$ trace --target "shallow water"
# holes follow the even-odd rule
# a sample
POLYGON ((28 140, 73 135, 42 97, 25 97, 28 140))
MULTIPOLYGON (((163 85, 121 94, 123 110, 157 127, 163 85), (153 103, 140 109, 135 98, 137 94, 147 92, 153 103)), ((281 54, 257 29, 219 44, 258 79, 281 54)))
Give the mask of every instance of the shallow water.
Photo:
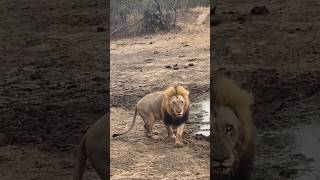
POLYGON ((300 153, 307 157, 307 158, 311 158, 315 161, 311 162, 312 170, 311 172, 308 172, 301 176, 295 179, 298 180, 320 180, 320 127, 319 125, 315 126, 314 125, 312 126, 306 126, 302 128, 295 130, 293 130, 292 135, 295 137, 296 141, 296 147, 294 151, 294 153, 300 153))
POLYGON ((197 102, 194 106, 196 110, 196 111, 195 115, 200 119, 202 123, 200 125, 200 130, 195 134, 200 134, 205 136, 209 136, 210 134, 210 101, 208 100, 204 101, 202 101, 198 103, 197 102))
POLYGON ((266 145, 271 146, 276 150, 274 154, 277 158, 276 162, 274 158, 270 159, 265 159, 264 163, 271 163, 275 165, 280 165, 286 169, 297 170, 293 172, 294 179, 289 172, 288 176, 295 180, 320 180, 320 125, 309 125, 300 127, 284 130, 280 132, 265 132, 258 137, 260 146, 266 145))

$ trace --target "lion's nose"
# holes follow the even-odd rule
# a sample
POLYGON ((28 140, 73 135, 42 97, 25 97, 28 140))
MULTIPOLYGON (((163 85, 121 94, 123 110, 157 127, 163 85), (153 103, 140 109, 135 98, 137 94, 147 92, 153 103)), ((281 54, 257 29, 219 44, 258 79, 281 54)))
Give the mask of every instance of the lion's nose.
POLYGON ((213 157, 214 161, 221 163, 222 163, 229 159, 229 156, 225 155, 223 153, 217 156, 215 156, 213 157))

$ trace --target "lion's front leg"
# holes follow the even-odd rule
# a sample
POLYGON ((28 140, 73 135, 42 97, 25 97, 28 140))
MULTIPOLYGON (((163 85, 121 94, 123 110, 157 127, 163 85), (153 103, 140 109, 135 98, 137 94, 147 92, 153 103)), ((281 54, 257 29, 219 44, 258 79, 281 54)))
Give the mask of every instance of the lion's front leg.
POLYGON ((173 132, 171 125, 164 123, 165 127, 166 128, 168 133, 167 140, 170 141, 174 141, 176 137, 173 132))
POLYGON ((175 140, 175 146, 177 147, 181 147, 183 146, 182 137, 184 130, 185 123, 184 125, 184 123, 182 124, 181 125, 177 127, 177 132, 175 140))

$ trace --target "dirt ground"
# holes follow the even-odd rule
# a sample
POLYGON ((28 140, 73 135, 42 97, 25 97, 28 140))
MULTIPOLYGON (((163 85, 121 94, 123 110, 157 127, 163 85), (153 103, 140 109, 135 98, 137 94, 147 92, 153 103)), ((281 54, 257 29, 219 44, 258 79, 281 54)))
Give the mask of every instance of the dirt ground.
MULTIPOLYGON (((106 77, 107 70, 106 65, 106 32, 98 31, 97 27, 105 27, 107 18, 106 9, 106 1, 100 0, 94 2, 86 1, 76 1, 50 0, 46 1, 34 0, 13 1, 5 0, 0 2, 0 84, 0 180, 48 180, 71 179, 74 157, 81 137, 88 127, 106 112, 106 97, 108 93, 106 77)), ((85 178, 96 178, 97 176, 92 170, 88 170, 85 178)))
MULTIPOLYGON (((120 132, 125 130, 131 123, 133 115, 133 108, 135 104, 140 98, 149 93, 158 90, 162 90, 173 83, 180 83, 190 90, 192 104, 209 98, 210 73, 209 53, 210 41, 209 16, 205 17, 209 12, 209 8, 204 9, 198 8, 189 13, 187 20, 183 20, 178 21, 181 31, 157 34, 132 38, 111 41, 111 64, 110 69, 111 75, 111 87, 110 92, 111 96, 111 134, 120 132)), ((180 148, 175 148, 173 143, 150 140, 145 136, 142 119, 139 116, 134 127, 129 133, 119 137, 110 139, 111 159, 110 163, 111 167, 111 179, 190 179, 191 176, 195 179, 209 179, 209 142, 204 140, 198 140, 194 135, 197 131, 199 127, 196 123, 191 123, 187 124, 185 134, 183 138, 184 143, 184 147, 180 148)), ((166 131, 161 121, 155 126, 154 130, 159 132, 161 136, 166 137, 166 131)), ((195 115, 195 110, 191 108, 190 122, 195 122, 200 120, 195 115)))
MULTIPOLYGON (((258 145, 254 179, 286 179, 319 180, 319 155, 313 156, 302 150, 319 149, 319 139, 312 146, 306 148, 304 143, 300 144, 297 138, 300 131, 307 132, 305 127, 318 127, 320 114, 320 94, 318 90, 320 86, 320 65, 319 61, 320 53, 320 20, 320 2, 316 0, 308 0, 278 1, 274 0, 266 1, 259 0, 254 2, 247 0, 242 1, 229 0, 225 1, 217 1, 216 12, 213 16, 214 24, 212 34, 213 41, 212 48, 214 52, 215 70, 232 77, 255 96, 254 115, 255 121, 258 128, 258 145), (270 11, 267 15, 254 15, 249 13, 254 6, 264 6, 270 11), (315 174, 309 176, 310 172, 315 174)), ((309 142, 311 138, 305 134, 302 141, 309 142)), ((320 138, 317 133, 310 137, 320 138)), ((318 128, 316 132, 320 132, 318 128)))

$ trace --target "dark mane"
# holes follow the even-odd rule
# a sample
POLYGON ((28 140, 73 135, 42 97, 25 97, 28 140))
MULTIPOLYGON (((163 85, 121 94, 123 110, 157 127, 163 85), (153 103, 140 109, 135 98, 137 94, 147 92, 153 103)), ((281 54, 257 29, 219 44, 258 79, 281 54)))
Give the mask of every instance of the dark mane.
POLYGON ((172 126, 177 126, 181 125, 181 124, 186 122, 188 119, 189 113, 189 109, 187 109, 187 110, 183 115, 182 117, 174 117, 171 115, 166 111, 165 110, 163 120, 165 124, 174 125, 172 126))

